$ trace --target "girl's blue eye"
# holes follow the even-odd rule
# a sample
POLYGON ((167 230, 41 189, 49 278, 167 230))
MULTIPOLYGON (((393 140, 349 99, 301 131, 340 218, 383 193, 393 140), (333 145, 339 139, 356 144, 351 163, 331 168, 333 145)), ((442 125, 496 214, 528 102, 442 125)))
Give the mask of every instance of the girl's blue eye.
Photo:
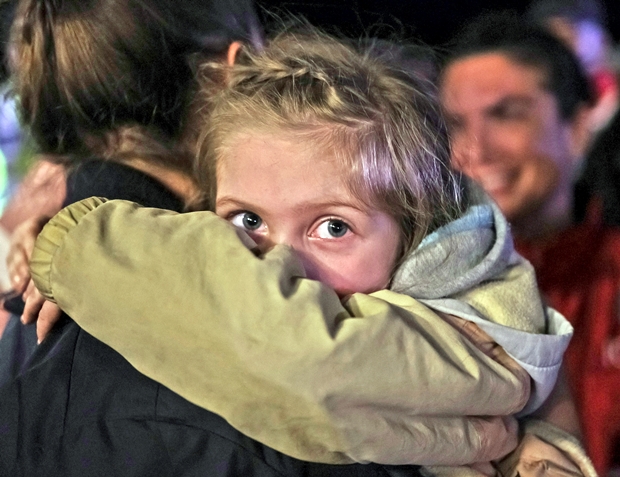
POLYGON ((250 212, 241 212, 232 217, 229 221, 234 225, 248 231, 256 231, 261 227, 263 223, 262 218, 258 215, 254 213, 250 212))
POLYGON ((349 231, 349 227, 346 223, 341 220, 337 219, 330 219, 332 220, 327 220, 321 223, 317 228, 316 234, 320 238, 326 239, 343 237, 349 231))

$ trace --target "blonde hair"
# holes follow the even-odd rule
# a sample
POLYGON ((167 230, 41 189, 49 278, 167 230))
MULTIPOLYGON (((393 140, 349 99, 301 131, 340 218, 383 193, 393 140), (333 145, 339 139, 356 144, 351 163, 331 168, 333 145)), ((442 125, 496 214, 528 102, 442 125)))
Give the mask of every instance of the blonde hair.
POLYGON ((215 195, 215 172, 227 140, 237 131, 273 128, 298 134, 301 139, 315 141, 320 147, 326 147, 341 160, 349 173, 348 183, 353 194, 362 201, 387 213, 397 220, 402 230, 402 257, 417 245, 428 233, 460 215, 464 207, 460 182, 449 166, 449 141, 434 88, 427 82, 383 60, 370 49, 361 52, 352 45, 313 30, 302 33, 284 32, 270 42, 262 52, 243 49, 236 64, 228 67, 208 62, 200 68, 203 121, 197 168, 203 187, 209 188, 212 201, 215 195))

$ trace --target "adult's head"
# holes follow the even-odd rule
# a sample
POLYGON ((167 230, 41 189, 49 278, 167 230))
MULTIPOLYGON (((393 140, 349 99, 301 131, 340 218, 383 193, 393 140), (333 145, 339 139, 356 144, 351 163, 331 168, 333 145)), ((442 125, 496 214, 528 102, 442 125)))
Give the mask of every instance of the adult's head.
POLYGON ((166 148, 177 141, 182 131, 188 98, 193 86, 193 73, 188 59, 197 53, 223 54, 233 40, 253 41, 261 36, 251 0, 61 0, 20 0, 11 34, 11 70, 24 121, 29 127, 43 152, 62 155, 99 150, 105 155, 121 156, 143 149, 147 152, 160 146, 166 148))
POLYGON ((576 55, 588 73, 593 73, 606 64, 609 42, 606 26, 606 14, 604 6, 599 0, 535 0, 530 6, 527 13, 528 18, 533 22, 547 29, 566 44, 576 55))
POLYGON ((442 99, 451 127, 453 164, 478 182, 496 201, 513 225, 516 233, 528 234, 563 227, 572 217, 573 182, 577 167, 588 141, 587 113, 592 97, 588 82, 577 61, 566 47, 548 33, 510 15, 493 15, 483 17, 474 22, 464 31, 443 70, 441 78, 442 99))
POLYGON ((244 49, 233 67, 225 68, 218 64, 207 64, 204 71, 207 105, 201 158, 206 182, 217 179, 216 212, 254 235, 258 243, 266 248, 277 243, 286 243, 298 252, 310 277, 323 281, 342 293, 370 292, 387 286, 397 260, 432 230, 459 215, 462 204, 459 184, 451 170, 447 133, 435 92, 430 92, 430 82, 418 79, 390 61, 384 61, 373 51, 361 52, 350 44, 316 32, 282 34, 258 54, 244 49), (218 76, 225 80, 224 88, 211 81, 218 76), (382 239, 376 240, 379 231, 387 232, 382 239))

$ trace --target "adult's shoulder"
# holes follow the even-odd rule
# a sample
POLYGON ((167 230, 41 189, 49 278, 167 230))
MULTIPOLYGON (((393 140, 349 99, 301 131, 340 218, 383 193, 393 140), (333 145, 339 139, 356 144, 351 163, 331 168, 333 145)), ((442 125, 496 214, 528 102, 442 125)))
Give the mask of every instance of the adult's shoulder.
POLYGON ((67 195, 64 206, 94 196, 105 197, 109 199, 117 199, 128 200, 146 206, 179 211, 183 211, 183 201, 158 180, 130 166, 115 161, 93 158, 83 161, 71 168, 67 181, 67 195))

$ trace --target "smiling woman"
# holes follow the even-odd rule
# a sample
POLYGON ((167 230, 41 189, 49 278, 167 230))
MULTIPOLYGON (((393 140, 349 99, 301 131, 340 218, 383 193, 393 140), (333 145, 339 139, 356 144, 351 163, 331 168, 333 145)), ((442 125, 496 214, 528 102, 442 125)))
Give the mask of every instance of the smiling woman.
POLYGON ((573 187, 582 157, 590 139, 588 115, 593 97, 586 78, 577 61, 566 47, 546 32, 521 22, 510 14, 493 14, 481 18, 466 29, 441 75, 442 101, 452 127, 453 164, 478 182, 498 204, 519 235, 543 234, 568 226, 573 220, 573 187))
POLYGON ((572 211, 572 187, 582 151, 569 149, 572 143, 565 138, 579 135, 585 123, 562 120, 555 95, 545 87, 546 77, 540 69, 520 63, 501 53, 492 52, 454 61, 445 71, 443 77, 444 105, 452 120, 453 162, 465 173, 481 184, 498 204, 509 220, 517 225, 525 218, 535 214, 545 215, 545 222, 549 223, 553 213, 554 221, 570 222, 572 211))

